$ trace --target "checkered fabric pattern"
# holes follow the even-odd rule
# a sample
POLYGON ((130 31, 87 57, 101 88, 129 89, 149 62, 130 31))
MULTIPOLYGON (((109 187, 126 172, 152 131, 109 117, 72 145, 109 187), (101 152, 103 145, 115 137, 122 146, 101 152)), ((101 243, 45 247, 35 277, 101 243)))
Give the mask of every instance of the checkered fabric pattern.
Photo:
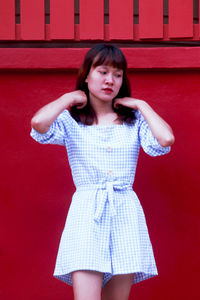
POLYGON ((78 270, 94 270, 104 273, 102 287, 113 275, 135 273, 133 284, 154 276, 158 274, 144 213, 138 197, 132 189, 140 147, 141 146, 148 155, 155 156, 162 155, 170 151, 170 147, 162 147, 153 135, 147 123, 139 111, 136 112, 136 121, 129 125, 125 122, 121 125, 115 124, 108 126, 95 125, 91 126, 76 122, 65 109, 58 117, 46 133, 41 134, 32 129, 31 136, 41 144, 58 144, 66 147, 73 178, 76 187, 76 191, 73 196, 61 238, 54 273, 55 277, 67 283, 72 285, 71 272, 78 270))

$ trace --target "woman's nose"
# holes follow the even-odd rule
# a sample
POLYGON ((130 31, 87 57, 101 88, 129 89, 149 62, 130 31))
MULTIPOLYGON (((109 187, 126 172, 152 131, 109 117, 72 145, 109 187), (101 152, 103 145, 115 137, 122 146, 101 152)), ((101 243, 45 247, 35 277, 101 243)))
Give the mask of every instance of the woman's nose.
POLYGON ((112 73, 108 73, 106 77, 106 83, 113 84, 113 77, 112 73))

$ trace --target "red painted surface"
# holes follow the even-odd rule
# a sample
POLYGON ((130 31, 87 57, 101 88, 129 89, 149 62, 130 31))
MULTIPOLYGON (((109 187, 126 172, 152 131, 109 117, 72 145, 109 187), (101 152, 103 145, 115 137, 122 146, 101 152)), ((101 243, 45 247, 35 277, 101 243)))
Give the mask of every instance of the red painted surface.
MULTIPOLYGON (((71 70, 64 72, 54 70, 36 71, 29 69, 29 71, 18 72, 12 70, 0 72, 1 108, 0 128, 1 150, 2 158, 0 162, 0 217, 1 239, 0 251, 1 261, 0 286, 0 298, 4 300, 73 300, 72 288, 52 277, 59 242, 74 189, 64 147, 52 145, 41 145, 33 141, 29 136, 30 128, 30 120, 35 111, 45 104, 55 99, 64 93, 74 89, 76 74, 71 70)), ((133 97, 147 100, 172 126, 176 137, 176 141, 170 154, 162 157, 152 158, 146 155, 141 151, 134 187, 143 205, 159 271, 159 276, 133 286, 130 299, 167 300, 183 300, 198 299, 198 293, 200 259, 199 255, 200 247, 199 237, 200 231, 199 177, 200 159, 199 125, 200 113, 199 104, 200 84, 200 72, 193 70, 176 71, 168 69, 147 71, 143 70, 130 72, 130 76, 133 97)), ((178 60, 180 57, 173 57, 173 61, 178 60)))
MULTIPOLYGON (((0 215, 1 237, 1 256, 3 260, 0 277, 0 284, 1 298, 8 300, 61 300, 72 299, 72 288, 60 282, 52 277, 59 241, 74 188, 66 158, 64 147, 38 145, 29 137, 31 117, 38 108, 64 93, 72 90, 75 83, 75 74, 54 72, 50 73, 0 73, 1 104, 0 135, 3 158, 0 163, 1 203, 0 215)), ((200 113, 199 109, 200 77, 199 72, 192 71, 184 72, 142 72, 130 73, 131 84, 134 97, 147 100, 173 127, 176 138, 176 142, 170 154, 159 158, 151 158, 141 152, 134 188, 138 193, 145 212, 159 270, 159 276, 137 285, 132 288, 131 299, 168 300, 181 300, 197 299, 198 292, 199 258, 199 227, 199 172, 200 164, 199 121, 200 113)))
POLYGON ((110 0, 109 3, 109 38, 112 39, 122 39, 120 40, 129 39, 133 39, 133 1, 131 0, 123 0, 125 1, 117 0, 110 0))
POLYGON ((152 1, 146 0, 144 0, 139 2, 139 20, 140 26, 139 28, 140 38, 163 38, 163 0, 150 0, 152 1))
MULTIPOLYGON (((24 70, 28 69, 37 70, 77 70, 82 62, 84 56, 88 49, 86 48, 16 48, 0 48, 0 69, 7 70, 24 70)), ((121 48, 126 56, 127 58, 129 70, 148 70, 157 69, 155 70, 164 69, 200 69, 200 47, 175 47, 171 48, 121 48)))
POLYGON ((74 37, 74 0, 67 0, 69 1, 63 0, 50 0, 50 38, 53 39, 73 39, 74 37))
POLYGON ((21 39, 24 40, 44 40, 45 38, 45 22, 44 5, 44 1, 38 0, 28 0, 30 1, 25 0, 21 0, 20 2, 21 12, 21 39))
POLYGON ((5 40, 10 40, 15 39, 15 1, 13 0, 9 0, 5 1, 0 1, 0 39, 5 40))
MULTIPOLYGON (((199 24, 193 24, 193 36, 189 38, 185 37, 180 39, 182 40, 180 41, 199 41, 200 38, 199 33, 199 24)), ((141 39, 139 35, 139 31, 140 25, 138 24, 133 24, 133 38, 132 38, 126 41, 141 41, 144 39, 141 39)), ((164 24, 163 27, 163 38, 158 40, 161 41, 170 41, 171 39, 168 32, 169 28, 168 24, 164 24)), ((80 25, 75 23, 74 28, 74 41, 80 41, 80 25)), ((110 28, 109 24, 104 24, 104 36, 102 39, 98 39, 101 40, 110 41, 109 32, 109 28, 110 28)), ((20 24, 16 24, 15 28, 16 34, 14 40, 16 39, 16 40, 20 41, 21 39, 21 26, 20 24)), ((50 24, 45 24, 45 41, 51 41, 50 32, 50 24)), ((147 40, 152 42, 156 40, 153 38, 150 38, 147 40)), ((178 38, 173 38, 173 42, 175 40, 181 40, 178 38)))
POLYGON ((139 24, 134 24, 133 19, 133 0, 109 0, 109 24, 104 24, 104 0, 79 0, 79 13, 80 24, 75 24, 74 11, 74 0, 50 0, 50 24, 45 24, 45 12, 44 7, 45 1, 38 0, 20 1, 20 16, 21 24, 15 24, 15 0, 0 0, 0 40, 38 40, 42 41, 61 40, 72 40, 76 41, 85 40, 115 40, 140 41, 145 40, 154 41, 158 39, 166 41, 171 39, 192 41, 193 40, 198 41, 200 37, 199 34, 199 24, 193 24, 193 0, 169 0, 169 24, 163 24, 163 0, 139 0, 139 24))
POLYGON ((104 39, 104 0, 79 0, 80 21, 80 39, 83 40, 91 40, 91 39, 95 40, 104 39))
POLYGON ((173 1, 175 0, 169 0, 168 4, 169 6, 169 37, 172 38, 192 37, 193 35, 193 1, 189 0, 179 0, 173 1))

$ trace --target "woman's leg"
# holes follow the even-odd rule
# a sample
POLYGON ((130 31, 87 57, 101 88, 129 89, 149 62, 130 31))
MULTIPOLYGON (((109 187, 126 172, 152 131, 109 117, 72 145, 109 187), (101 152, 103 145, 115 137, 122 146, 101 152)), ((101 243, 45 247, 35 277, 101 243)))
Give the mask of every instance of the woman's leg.
POLYGON ((135 274, 124 274, 122 275, 114 275, 106 284, 103 289, 102 294, 102 300, 128 300, 134 275, 135 274))
POLYGON ((72 279, 74 296, 74 300, 100 300, 101 298, 101 289, 103 277, 103 273, 94 271, 82 270, 78 271, 72 272, 72 279))

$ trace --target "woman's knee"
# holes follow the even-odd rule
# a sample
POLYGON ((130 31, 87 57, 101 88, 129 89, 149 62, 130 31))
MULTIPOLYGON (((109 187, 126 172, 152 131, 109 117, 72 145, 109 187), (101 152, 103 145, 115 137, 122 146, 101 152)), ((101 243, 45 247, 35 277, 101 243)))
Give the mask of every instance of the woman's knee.
POLYGON ((101 289, 103 277, 103 273, 94 271, 84 270, 79 270, 71 273, 73 286, 74 298, 76 300, 93 300, 95 299, 100 300, 101 298, 101 289))

